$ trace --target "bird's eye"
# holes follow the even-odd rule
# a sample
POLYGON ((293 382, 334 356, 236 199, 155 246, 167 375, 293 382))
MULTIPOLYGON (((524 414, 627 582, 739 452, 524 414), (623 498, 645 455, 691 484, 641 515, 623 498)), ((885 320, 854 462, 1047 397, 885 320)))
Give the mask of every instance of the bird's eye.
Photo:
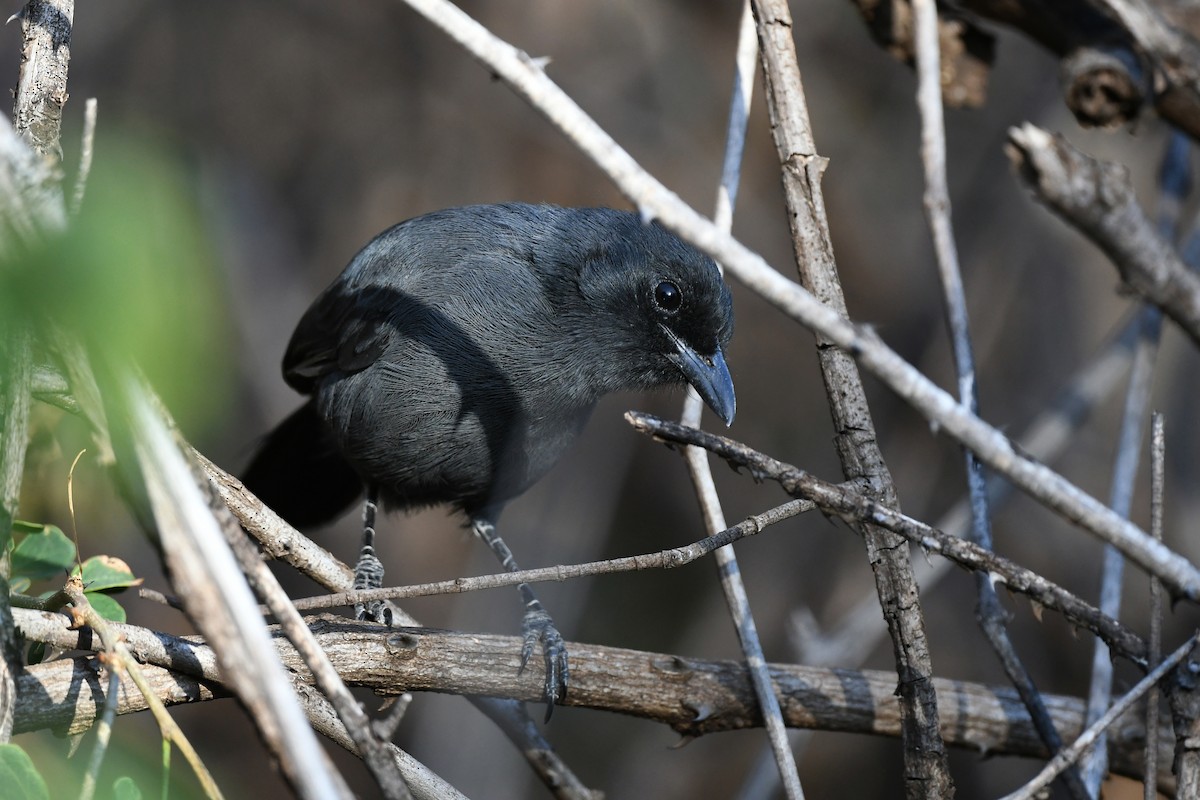
POLYGON ((682 293, 679 287, 674 282, 668 281, 662 281, 655 286, 654 295, 654 300, 659 309, 668 313, 674 313, 678 311, 682 304, 682 293))

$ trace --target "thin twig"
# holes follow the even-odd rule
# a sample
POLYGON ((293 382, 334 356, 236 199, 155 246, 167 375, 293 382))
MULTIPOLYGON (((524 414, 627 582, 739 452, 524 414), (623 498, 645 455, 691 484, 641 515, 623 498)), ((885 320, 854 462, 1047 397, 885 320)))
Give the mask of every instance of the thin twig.
MULTIPOLYGON (((112 725, 116 717, 118 692, 120 684, 120 674, 112 663, 106 664, 109 673, 108 688, 105 694, 105 704, 96 725, 96 742, 81 781, 80 800, 91 800, 94 796, 97 783, 111 737, 112 725)), ((105 659, 100 659, 101 663, 105 663, 105 659)))
MULTIPOLYGON (((71 603, 73 619, 78 620, 77 625, 85 625, 95 631, 113 662, 107 665, 110 671, 110 692, 105 698, 104 716, 110 718, 115 715, 118 694, 112 680, 122 672, 127 674, 142 694, 164 737, 178 748, 193 771, 207 797, 219 799, 223 796, 207 767, 186 736, 165 708, 152 687, 147 683, 138 663, 110 622, 101 617, 93 608, 85 595, 81 577, 77 574, 69 579, 59 595, 71 603)), ((102 756, 103 745, 98 742, 97 747, 102 756)))
POLYGON ((284 633, 303 657, 305 665, 312 673, 320 690, 329 699, 363 759, 386 797, 399 799, 408 793, 404 779, 384 744, 375 733, 363 708, 345 685, 269 568, 235 524, 222 526, 226 539, 252 587, 279 623, 284 633))
POLYGON ((84 124, 81 143, 80 162, 69 205, 69 210, 72 215, 78 214, 82 206, 91 169, 94 151, 94 143, 97 115, 97 98, 88 98, 85 103, 84 124))
MULTIPOLYGON (((980 413, 975 366, 965 292, 952 223, 950 194, 947 179, 946 148, 941 86, 942 78, 939 42, 938 10, 934 0, 912 0, 918 81, 917 100, 921 118, 922 141, 921 156, 925 179, 924 205, 932 236, 957 377, 959 402, 973 414, 980 413)), ((1054 726, 1030 674, 1017 654, 1007 630, 1007 616, 986 573, 976 573, 977 615, 981 628, 1010 681, 1018 691, 1049 750, 1056 753, 1062 746, 1062 739, 1054 726)), ((971 516, 968 538, 985 550, 993 549, 986 475, 977 457, 969 449, 964 452, 971 516)), ((1064 776, 1070 794, 1077 800, 1088 800, 1089 796, 1075 768, 1064 776)))
MULTIPOLYGON (((871 328, 854 324, 843 313, 822 303, 811 293, 770 267, 765 260, 713 225, 646 172, 566 94, 546 76, 542 63, 500 40, 446 0, 405 0, 408 4, 457 41, 549 119, 601 168, 649 219, 653 217, 723 265, 729 273, 787 315, 818 333, 826 343, 843 349, 937 427, 975 452, 986 465, 1008 478, 1030 496, 1102 540, 1113 543, 1141 567, 1160 576, 1170 592, 1200 601, 1200 570, 1057 473, 1019 453, 1005 435, 962 408, 957 401, 884 344, 871 328)), ((819 158, 806 156, 819 173, 819 158)))
MULTIPOLYGON (((1150 401, 1162 324, 1162 311, 1154 305, 1144 304, 1138 313, 1139 334, 1127 386, 1108 505, 1116 512, 1129 518, 1150 401)), ((1163 199, 1158 232, 1168 242, 1177 238, 1178 216, 1190 187, 1189 163, 1190 145, 1180 134, 1173 134, 1169 139, 1160 170, 1160 191, 1163 199)), ((1101 641, 1094 644, 1089 695, 1088 724, 1095 722, 1107 709, 1112 697, 1113 663, 1107 649, 1101 641)), ((1124 556, 1109 544, 1105 549, 1099 600, 1099 608, 1110 616, 1119 618, 1122 602, 1122 586, 1124 574, 1124 556)), ((1083 758, 1084 779, 1090 796, 1097 796, 1108 766, 1105 748, 1100 745, 1083 758)))
POLYGON ((756 535, 772 525, 813 509, 814 505, 806 500, 796 500, 749 517, 739 524, 689 544, 652 553, 570 565, 561 565, 403 586, 347 591, 298 599, 292 602, 298 610, 309 611, 349 606, 356 603, 462 593, 492 589, 526 583, 553 581, 559 582, 588 576, 654 569, 674 569, 685 565, 742 539, 756 535))
POLYGON ((1147 655, 1146 643, 1118 621, 1101 614, 1097 609, 1044 577, 963 539, 948 534, 885 506, 847 484, 833 484, 816 478, 809 473, 765 455, 733 440, 636 412, 628 412, 625 417, 636 429, 668 444, 690 444, 702 447, 723 458, 732 465, 746 468, 755 479, 776 481, 787 494, 813 501, 827 514, 849 521, 867 521, 893 531, 930 552, 949 558, 965 569, 984 572, 1013 591, 1029 595, 1038 605, 1058 611, 1073 623, 1105 639, 1116 653, 1144 667, 1147 655))
POLYGON ((1200 639, 1200 633, 1196 633, 1141 680, 1128 692, 1112 705, 1105 714, 1085 731, 1068 747, 1055 756, 1038 775, 1019 790, 1006 796, 1003 800, 1031 800, 1036 797, 1065 769, 1096 743, 1101 734, 1188 655, 1200 639))
MULTIPOLYGON (((802 800, 804 795, 780 707, 770 677, 734 549, 728 544, 714 554, 723 591, 765 720, 765 726, 786 796, 791 800, 802 800)), ((714 216, 717 225, 727 232, 731 230, 753 89, 754 72, 758 57, 756 29, 749 0, 744 0, 739 26, 735 71, 728 123, 724 161, 714 216)), ((725 530, 727 526, 706 453, 699 448, 686 448, 685 459, 709 535, 725 530)), ((702 405, 699 395, 690 387, 684 402, 681 419, 684 424, 695 427, 700 425, 702 405)))
MULTIPOLYGON (((1151 452, 1151 532, 1156 539, 1162 538, 1164 501, 1165 451, 1165 437, 1163 415, 1157 412, 1152 415, 1151 452)), ((1145 763, 1144 774, 1144 800, 1156 800, 1155 778, 1158 771, 1159 688, 1156 683, 1147 694, 1145 763)), ((1150 583, 1150 625, 1148 665, 1156 668, 1161 658, 1162 597, 1161 584, 1151 576, 1150 583)))
MULTIPOLYGON (((1110 394, 1130 363, 1138 330, 1136 317, 1122 325, 1090 362, 1079 368, 1044 411, 1032 422, 1016 444, 1019 451, 1040 462, 1051 463, 1066 449, 1095 406, 1110 394)), ((802 662, 822 666, 858 666, 876 646, 885 631, 880 623, 877 600, 872 597, 862 599, 829 630, 821 632, 814 629, 798 632, 804 637, 802 662)), ((971 523, 970 497, 963 497, 935 523, 934 527, 956 536, 965 536, 971 523)), ((920 561, 913 565, 919 583, 926 592, 951 569, 951 562, 944 560, 920 561)), ((1014 491, 1013 484, 993 473, 988 478, 989 501, 995 508, 1008 501, 1014 491)))
POLYGON ((162 592, 142 586, 138 588, 138 595, 141 599, 145 599, 155 603, 180 610, 184 610, 184 604, 177 597, 168 595, 162 592))
MULTIPOLYGON (((240 569, 257 595, 266 605, 315 678, 316 684, 332 704, 369 770, 386 798, 406 798, 409 793, 400 769, 385 744, 375 734, 365 711, 343 682, 266 563, 244 534, 231 513, 219 502, 212 504, 210 516, 216 523, 240 569)), ((183 452, 173 446, 170 456, 182 460, 183 452)), ((166 414, 160 407, 159 414, 166 414)))

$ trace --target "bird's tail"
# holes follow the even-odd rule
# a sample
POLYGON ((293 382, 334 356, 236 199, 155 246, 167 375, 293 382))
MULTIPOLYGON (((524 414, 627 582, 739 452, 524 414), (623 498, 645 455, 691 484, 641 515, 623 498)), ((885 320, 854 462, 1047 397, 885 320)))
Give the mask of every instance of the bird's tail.
POLYGON ((294 526, 309 527, 333 521, 362 495, 363 484, 356 472, 337 450, 310 400, 287 418, 266 436, 243 475, 242 481, 259 499, 294 526))

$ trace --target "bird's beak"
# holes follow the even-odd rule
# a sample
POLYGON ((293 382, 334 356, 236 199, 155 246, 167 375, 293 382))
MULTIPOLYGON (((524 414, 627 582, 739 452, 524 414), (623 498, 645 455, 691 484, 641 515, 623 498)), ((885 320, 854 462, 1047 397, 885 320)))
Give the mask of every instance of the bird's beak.
POLYGON ((720 349, 716 349, 711 356, 701 355, 685 341, 664 325, 663 327, 675 348, 667 357, 678 367, 689 384, 693 386, 707 405, 729 426, 734 419, 736 402, 733 382, 720 349))

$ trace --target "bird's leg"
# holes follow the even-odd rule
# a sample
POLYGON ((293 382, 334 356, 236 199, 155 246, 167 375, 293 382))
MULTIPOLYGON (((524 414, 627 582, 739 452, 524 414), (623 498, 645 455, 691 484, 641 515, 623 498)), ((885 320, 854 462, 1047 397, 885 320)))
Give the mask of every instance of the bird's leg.
MULTIPOLYGON (((353 589, 360 590, 382 588, 385 569, 376 555, 374 546, 378 491, 375 486, 368 487, 363 509, 363 531, 359 557, 355 567, 353 589)), ((391 612, 383 601, 376 600, 368 603, 355 603, 355 613, 358 620, 370 620, 390 626, 392 622, 391 612)))
MULTIPOLYGON (((566 696, 568 677, 568 659, 564 640, 554 625, 553 620, 543 607, 528 584, 522 583, 517 587, 521 594, 525 607, 522 628, 524 641, 521 657, 521 671, 532 655, 535 643, 540 640, 545 664, 545 679, 544 698, 547 704, 545 720, 549 721, 555 703, 566 696)), ((514 572, 519 570, 511 551, 497 534, 493 522, 487 518, 476 517, 471 520, 474 533, 488 545, 507 572, 514 572)))

